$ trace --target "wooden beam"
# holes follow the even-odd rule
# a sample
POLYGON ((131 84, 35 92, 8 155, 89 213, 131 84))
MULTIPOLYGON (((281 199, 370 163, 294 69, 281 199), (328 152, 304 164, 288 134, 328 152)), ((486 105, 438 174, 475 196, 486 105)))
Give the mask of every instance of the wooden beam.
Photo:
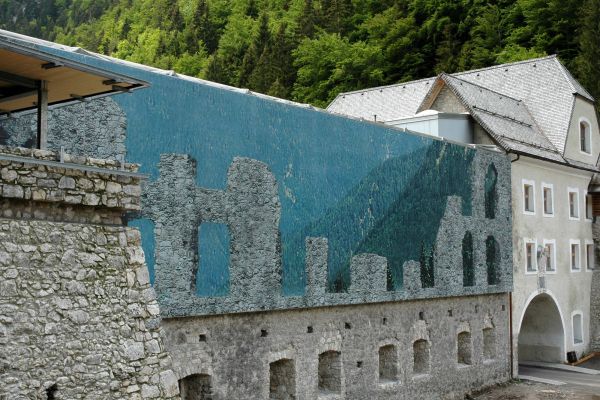
POLYGON ((32 89, 36 89, 39 85, 39 81, 27 78, 17 75, 2 71, 0 71, 0 80, 6 82, 17 85, 26 87, 32 89))
POLYGON ((38 91, 37 112, 37 145, 38 149, 47 149, 47 142, 48 120, 48 92, 47 85, 46 81, 41 81, 38 91))

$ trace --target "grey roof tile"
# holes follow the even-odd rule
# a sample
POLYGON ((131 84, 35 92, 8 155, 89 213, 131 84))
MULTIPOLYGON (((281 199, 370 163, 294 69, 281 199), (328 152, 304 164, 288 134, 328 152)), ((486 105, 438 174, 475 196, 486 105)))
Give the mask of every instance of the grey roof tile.
MULTIPOLYGON (((520 110, 524 108, 538 129, 528 130, 516 130, 513 135, 510 130, 503 130, 505 139, 518 140, 521 146, 534 145, 550 151, 563 153, 575 98, 574 93, 594 102, 593 97, 576 81, 555 55, 541 58, 453 74, 451 76, 489 90, 487 94, 471 90, 464 89, 465 100, 474 104, 487 104, 487 110, 518 119, 526 118, 520 110), (520 100, 525 107, 513 106, 508 99, 501 100, 495 96, 501 94, 516 100, 520 100)), ((430 88, 433 84, 433 78, 417 81, 341 94, 328 106, 327 111, 371 120, 375 114, 378 120, 386 121, 415 116, 419 109, 413 104, 422 102, 430 92, 430 88)), ((487 121, 498 129, 506 125, 494 117, 495 123, 487 121)))

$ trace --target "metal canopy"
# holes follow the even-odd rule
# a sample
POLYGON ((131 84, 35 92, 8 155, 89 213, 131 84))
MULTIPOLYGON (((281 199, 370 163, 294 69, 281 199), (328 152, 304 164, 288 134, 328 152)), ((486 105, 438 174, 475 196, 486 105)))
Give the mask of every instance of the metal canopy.
POLYGON ((47 113, 49 105, 72 103, 78 101, 85 101, 92 98, 125 92, 148 86, 148 83, 129 77, 104 70, 57 56, 41 49, 33 43, 22 42, 13 40, 0 34, 0 114, 9 114, 22 111, 37 109, 37 147, 41 149, 46 148, 47 140, 47 113))
POLYGON ((38 89, 42 86, 41 82, 46 82, 49 105, 83 100, 88 98, 119 93, 147 86, 147 83, 131 78, 51 55, 45 52, 7 41, 0 36, 0 112, 6 113, 15 112, 36 108, 38 100, 38 89))

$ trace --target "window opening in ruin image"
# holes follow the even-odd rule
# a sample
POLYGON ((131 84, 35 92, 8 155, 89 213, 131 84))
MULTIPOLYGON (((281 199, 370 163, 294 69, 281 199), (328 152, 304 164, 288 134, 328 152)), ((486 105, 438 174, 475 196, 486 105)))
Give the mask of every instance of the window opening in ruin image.
POLYGON ((462 246, 463 273, 463 286, 475 286, 475 274, 473 252, 473 240, 472 235, 468 230, 463 237, 462 246))
POLYGON ((499 271, 500 259, 500 247, 498 243, 493 236, 488 236, 486 240, 486 257, 487 275, 488 285, 496 285, 500 283, 499 271))
POLYGON ((497 200, 498 197, 497 192, 497 184, 498 174, 494 164, 490 164, 487 171, 485 179, 484 187, 485 191, 485 217, 491 219, 495 219, 497 200))

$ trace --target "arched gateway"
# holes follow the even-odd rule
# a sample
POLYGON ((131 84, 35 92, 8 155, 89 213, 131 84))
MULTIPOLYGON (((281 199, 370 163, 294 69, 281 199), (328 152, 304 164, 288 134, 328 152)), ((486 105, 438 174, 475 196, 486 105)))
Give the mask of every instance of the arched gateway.
POLYGON ((554 298, 549 293, 541 293, 532 298, 525 310, 521 323, 518 339, 518 356, 519 362, 528 361, 561 362, 565 360, 564 341, 565 334, 561 314, 558 306, 554 298))

